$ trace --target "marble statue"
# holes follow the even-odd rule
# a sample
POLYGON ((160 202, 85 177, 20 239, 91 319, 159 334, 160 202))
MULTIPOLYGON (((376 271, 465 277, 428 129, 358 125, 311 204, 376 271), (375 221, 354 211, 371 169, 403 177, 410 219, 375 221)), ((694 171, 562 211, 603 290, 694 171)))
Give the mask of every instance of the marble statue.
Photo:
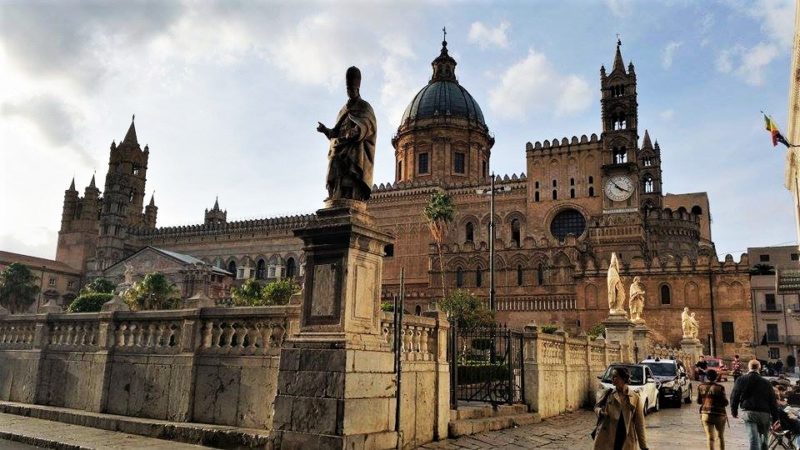
POLYGON ((699 325, 694 313, 690 313, 688 307, 685 307, 682 313, 681 317, 683 333, 683 338, 688 339, 697 339, 699 331, 699 325))
POLYGON ((129 286, 134 284, 133 278, 135 274, 134 268, 132 264, 130 263, 125 263, 124 282, 124 284, 129 286))
POLYGON ((326 187, 328 191, 328 201, 347 199, 365 201, 369 199, 371 193, 377 129, 375 114, 370 104, 360 97, 361 74, 358 68, 350 67, 346 73, 348 101, 340 110, 333 128, 328 128, 319 121, 317 131, 325 135, 330 140, 328 173, 326 180, 326 187))
POLYGON ((644 324, 645 320, 641 317, 645 302, 646 291, 643 284, 639 276, 635 276, 629 290, 629 308, 631 321, 637 324, 644 324))
POLYGON ((607 274, 608 298, 610 314, 613 315, 626 315, 624 306, 625 304, 625 290, 619 275, 619 263, 616 254, 612 252, 611 261, 607 274))

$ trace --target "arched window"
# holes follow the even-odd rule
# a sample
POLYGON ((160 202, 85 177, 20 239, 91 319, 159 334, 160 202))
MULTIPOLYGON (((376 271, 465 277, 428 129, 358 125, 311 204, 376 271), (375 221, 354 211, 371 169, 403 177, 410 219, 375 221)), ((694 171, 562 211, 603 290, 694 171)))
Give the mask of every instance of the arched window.
POLYGON ((537 180, 535 183, 535 189, 538 189, 539 187, 539 183, 537 180))
POLYGON ((661 304, 663 305, 667 305, 671 304, 671 294, 669 285, 665 284, 660 287, 661 304))
POLYGON ((544 274, 543 265, 540 263, 537 267, 537 285, 541 286, 542 285, 544 284, 544 274))
POLYGON ((476 287, 482 287, 482 272, 481 268, 477 268, 475 273, 476 281, 476 287))
POLYGON ((384 248, 384 257, 393 257, 394 255, 394 244, 386 244, 384 248))
POLYGON ((535 202, 539 202, 540 200, 540 196, 538 191, 536 191, 534 195, 534 200, 535 202))
POLYGON ((468 242, 473 242, 474 240, 474 226, 472 222, 467 222, 465 226, 465 241, 468 242))
POLYGON ((570 190, 570 198, 574 199, 575 197, 575 190, 576 189, 572 188, 570 190))
POLYGON ((574 178, 570 178, 570 185, 573 186, 575 185, 575 181, 574 178))
POLYGON ((227 267, 227 271, 233 274, 234 277, 236 277, 237 271, 237 269, 235 261, 231 260, 228 264, 227 267))
POLYGON ((612 161, 616 164, 623 164, 627 162, 627 152, 625 147, 617 148, 619 147, 614 147, 613 150, 613 155, 614 161, 612 161))
POLYGON ((522 286, 523 284, 523 269, 521 265, 517 265, 517 272, 516 276, 517 280, 517 286, 522 286))
POLYGON ((593 183, 593 176, 589 176, 588 179, 588 183, 591 184, 593 183))
POLYGON ((553 200, 557 200, 557 190, 554 189, 552 192, 552 198, 553 200))
POLYGON ((553 180, 552 183, 552 185, 554 188, 557 187, 557 180, 553 180))
POLYGON ((463 287, 464 282, 463 273, 463 269, 459 266, 456 270, 456 286, 460 288, 461 287, 463 287))
POLYGON ((291 278, 295 277, 296 273, 296 264, 294 258, 291 257, 287 259, 286 266, 286 276, 287 278, 291 278))
POLYGON ((513 219, 511 223, 511 239, 515 244, 518 249, 521 242, 520 221, 517 219, 513 219))
POLYGON ((594 197, 594 187, 589 187, 589 197, 594 197))
POLYGON ((654 183, 653 178, 649 175, 645 175, 644 179, 643 180, 644 188, 644 192, 646 193, 650 193, 654 192, 654 183))
POLYGON ((415 315, 420 316, 422 311, 421 305, 416 305, 415 310, 415 315))
POLYGON ((256 270, 256 279, 261 280, 265 279, 266 277, 266 265, 264 260, 263 259, 259 259, 256 270))
POLYGON ((702 215, 702 209, 700 206, 696 205, 694 206, 693 206, 691 210, 692 214, 697 215, 697 216, 702 215))

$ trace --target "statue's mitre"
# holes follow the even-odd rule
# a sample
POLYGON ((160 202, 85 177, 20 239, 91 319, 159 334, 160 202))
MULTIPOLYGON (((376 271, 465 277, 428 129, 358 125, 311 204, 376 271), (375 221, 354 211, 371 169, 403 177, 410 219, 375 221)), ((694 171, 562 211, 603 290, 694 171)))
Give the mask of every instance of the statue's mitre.
POLYGON ((356 66, 352 66, 347 69, 346 76, 346 82, 348 86, 360 87, 361 77, 361 72, 356 66))

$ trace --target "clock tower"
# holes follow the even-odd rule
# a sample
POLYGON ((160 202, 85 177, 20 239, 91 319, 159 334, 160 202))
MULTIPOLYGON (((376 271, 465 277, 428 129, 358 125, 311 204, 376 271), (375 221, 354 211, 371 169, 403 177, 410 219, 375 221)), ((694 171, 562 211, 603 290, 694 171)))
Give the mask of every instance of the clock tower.
POLYGON ((636 88, 636 76, 632 62, 626 70, 620 51, 621 43, 618 39, 612 71, 607 75, 605 67, 601 67, 601 99, 603 132, 601 138, 603 146, 602 180, 603 210, 604 214, 637 212, 639 208, 641 185, 637 161, 638 125, 638 108, 636 88))

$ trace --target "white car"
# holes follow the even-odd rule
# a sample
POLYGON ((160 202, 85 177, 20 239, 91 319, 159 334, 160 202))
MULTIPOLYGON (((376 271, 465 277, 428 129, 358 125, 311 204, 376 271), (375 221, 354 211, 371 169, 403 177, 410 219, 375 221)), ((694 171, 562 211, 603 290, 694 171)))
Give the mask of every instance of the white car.
POLYGON ((611 382, 611 372, 614 368, 621 367, 627 368, 631 374, 629 388, 639 393, 643 408, 644 414, 654 411, 660 410, 659 387, 649 367, 642 364, 620 364, 611 364, 602 375, 598 376, 600 382, 596 392, 596 400, 600 399, 606 390, 615 388, 611 382))

